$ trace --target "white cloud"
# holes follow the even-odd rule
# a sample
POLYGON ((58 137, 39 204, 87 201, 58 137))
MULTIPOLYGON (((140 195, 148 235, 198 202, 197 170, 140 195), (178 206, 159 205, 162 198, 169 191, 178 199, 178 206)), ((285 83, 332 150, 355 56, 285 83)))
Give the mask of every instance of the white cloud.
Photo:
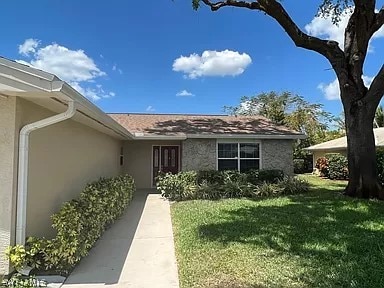
MULTIPOLYGON (((335 79, 335 80, 328 84, 326 84, 322 83, 318 85, 318 89, 322 91, 324 95, 327 100, 336 100, 340 99, 340 92, 339 83, 338 79, 335 79)), ((369 88, 374 78, 372 77, 367 76, 363 76, 362 78, 364 82, 364 84, 369 88)))
POLYGON ((87 81, 102 76, 106 75, 106 73, 100 70, 92 59, 85 54, 83 50, 71 50, 55 43, 50 45, 40 48, 34 53, 30 63, 32 66, 45 71, 50 72, 56 75, 60 78, 66 81, 87 81))
MULTIPOLYGON (((322 37, 328 40, 333 40, 338 42, 341 49, 344 49, 344 33, 348 23, 349 18, 353 12, 353 7, 345 10, 340 17, 340 21, 337 25, 332 23, 332 15, 325 17, 317 16, 313 18, 311 22, 305 26, 305 29, 308 34, 318 37, 322 37)), ((384 36, 384 27, 383 27, 373 35, 372 39, 376 39, 384 36)), ((369 52, 373 51, 373 47, 369 47, 369 52)))
POLYGON ((39 40, 30 38, 25 40, 24 43, 18 46, 19 54, 26 56, 30 54, 31 53, 35 53, 37 48, 40 44, 40 42, 39 40))
POLYGON ((121 76, 123 73, 122 69, 118 68, 116 64, 115 63, 112 67, 112 71, 117 71, 121 76))
POLYGON ((336 79, 335 80, 328 84, 326 84, 322 83, 318 85, 318 89, 320 89, 323 93, 326 99, 329 100, 336 100, 340 99, 339 81, 336 79))
POLYGON ((179 72, 183 72, 187 78, 193 79, 205 76, 234 76, 242 74, 248 66, 252 63, 252 59, 248 54, 235 51, 226 50, 222 51, 217 51, 205 50, 201 56, 197 54, 192 54, 189 56, 182 56, 176 59, 173 64, 173 71, 179 72))
POLYGON ((183 90, 179 92, 175 95, 178 96, 196 96, 192 93, 187 91, 187 90, 183 90))
POLYGON ((88 87, 84 88, 77 82, 69 82, 70 85, 81 94, 87 98, 93 101, 97 101, 101 99, 105 99, 110 98, 116 96, 115 92, 105 92, 101 85, 97 85, 94 87, 88 87))
POLYGON ((154 112, 155 110, 153 106, 149 106, 146 108, 146 112, 154 112))
POLYGON ((19 53, 27 58, 27 60, 17 60, 17 62, 52 73, 56 75, 63 80, 67 82, 80 93, 91 100, 96 101, 102 98, 107 98, 112 97, 113 92, 105 92, 100 84, 95 84, 91 85, 91 83, 95 83, 96 79, 107 74, 98 68, 93 59, 88 56, 83 50, 71 50, 55 43, 40 48, 40 40, 28 39, 23 44, 19 46, 19 53))

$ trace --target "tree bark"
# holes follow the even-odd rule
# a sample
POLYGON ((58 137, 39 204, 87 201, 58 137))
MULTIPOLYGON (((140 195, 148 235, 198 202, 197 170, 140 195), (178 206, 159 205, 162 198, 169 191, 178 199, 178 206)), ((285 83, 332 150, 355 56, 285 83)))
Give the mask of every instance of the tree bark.
MULTIPOLYGON (((384 192, 378 177, 376 153, 375 141, 373 129, 373 121, 377 105, 374 103, 366 103, 360 100, 353 101, 343 101, 345 115, 347 142, 349 181, 345 190, 345 194, 352 197, 363 198, 375 198, 384 200, 384 192)), ((364 95, 344 95, 347 93, 351 93, 351 91, 342 91, 343 99, 364 99, 364 95)))

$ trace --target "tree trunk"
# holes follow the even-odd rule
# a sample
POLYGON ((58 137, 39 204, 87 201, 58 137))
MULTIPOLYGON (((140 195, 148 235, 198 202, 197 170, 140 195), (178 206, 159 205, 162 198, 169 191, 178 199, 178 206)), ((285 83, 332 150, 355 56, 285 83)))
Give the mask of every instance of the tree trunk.
MULTIPOLYGON (((345 191, 346 195, 359 198, 373 198, 384 199, 384 193, 378 177, 375 141, 373 130, 373 119, 377 105, 368 104, 358 100, 347 103, 343 100, 345 114, 347 141, 348 166, 349 174, 349 181, 345 191)), ((364 97, 353 97, 356 99, 361 99, 364 97)))

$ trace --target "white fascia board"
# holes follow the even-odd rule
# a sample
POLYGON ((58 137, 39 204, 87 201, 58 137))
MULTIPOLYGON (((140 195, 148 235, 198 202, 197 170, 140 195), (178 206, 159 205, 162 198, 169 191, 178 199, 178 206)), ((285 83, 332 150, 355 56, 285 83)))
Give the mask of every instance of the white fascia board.
POLYGON ((309 151, 315 152, 313 151, 336 151, 345 150, 348 148, 344 147, 340 147, 324 148, 314 148, 308 147, 303 149, 309 151))
POLYGON ((188 138, 184 135, 146 135, 142 133, 135 133, 134 136, 134 140, 185 140, 188 138))
POLYGON ((5 58, 0 57, 0 64, 1 70, 4 66, 9 68, 13 70, 11 71, 18 71, 31 77, 36 77, 47 80, 48 81, 59 80, 59 79, 56 75, 40 70, 36 68, 31 67, 24 64, 19 63, 15 61, 9 60, 5 58))
POLYGON ((2 81, 12 81, 16 89, 24 91, 39 90, 45 91, 49 92, 52 91, 52 83, 56 81, 60 81, 57 77, 52 74, 46 73, 42 71, 28 67, 28 66, 20 64, 10 61, 6 61, 0 58, 0 74, 2 77, 2 81), (36 72, 35 74, 31 71, 36 72))
POLYGON ((26 81, 27 79, 21 79, 12 75, 7 74, 3 73, 3 70, 1 66, 0 69, 0 82, 4 85, 12 88, 7 88, 3 89, 4 91, 13 92, 38 92, 36 91, 51 92, 52 90, 52 83, 47 80, 38 79, 38 80, 29 79, 26 81))
POLYGON ((117 122, 109 116, 81 94, 68 84, 64 81, 61 87, 58 82, 56 86, 54 91, 59 91, 65 95, 72 100, 76 101, 77 105, 78 105, 78 109, 94 120, 98 121, 112 130, 128 139, 133 139, 134 137, 133 135, 117 122), (86 113, 84 109, 88 111, 86 113))

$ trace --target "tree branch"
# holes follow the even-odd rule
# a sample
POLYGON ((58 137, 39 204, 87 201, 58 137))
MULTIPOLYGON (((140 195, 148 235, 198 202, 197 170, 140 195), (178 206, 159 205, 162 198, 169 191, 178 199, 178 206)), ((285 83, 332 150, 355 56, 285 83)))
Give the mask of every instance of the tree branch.
POLYGON ((336 41, 323 40, 305 33, 298 27, 281 4, 275 0, 259 0, 251 2, 245 1, 230 0, 215 2, 208 0, 202 0, 203 3, 210 7, 212 11, 216 11, 223 7, 229 6, 247 8, 253 10, 258 10, 264 12, 271 17, 275 19, 286 32, 293 41, 297 47, 299 47, 317 52, 324 56, 329 60, 339 79, 346 79, 347 75, 345 68, 345 61, 344 52, 341 50, 336 41))
POLYGON ((372 101, 374 105, 378 105, 378 104, 384 95, 384 66, 383 64, 380 70, 372 82, 365 98, 365 99, 367 103, 371 101, 372 101))
POLYGON ((214 3, 208 0, 202 0, 203 3, 210 7, 212 11, 216 11, 223 7, 227 6, 238 7, 247 8, 253 10, 258 10, 263 11, 262 7, 260 6, 258 2, 237 1, 231 0, 222 1, 214 3))
POLYGON ((365 86, 361 76, 363 75, 363 66, 366 58, 369 42, 372 36, 372 27, 375 22, 375 0, 354 0, 355 8, 348 22, 348 24, 345 30, 345 39, 344 52, 347 65, 349 66, 350 76, 357 88, 360 94, 365 94, 367 89, 365 86))
POLYGON ((371 33, 372 35, 380 29, 384 24, 384 5, 379 12, 375 14, 375 21, 373 25, 372 24, 372 29, 371 33))

